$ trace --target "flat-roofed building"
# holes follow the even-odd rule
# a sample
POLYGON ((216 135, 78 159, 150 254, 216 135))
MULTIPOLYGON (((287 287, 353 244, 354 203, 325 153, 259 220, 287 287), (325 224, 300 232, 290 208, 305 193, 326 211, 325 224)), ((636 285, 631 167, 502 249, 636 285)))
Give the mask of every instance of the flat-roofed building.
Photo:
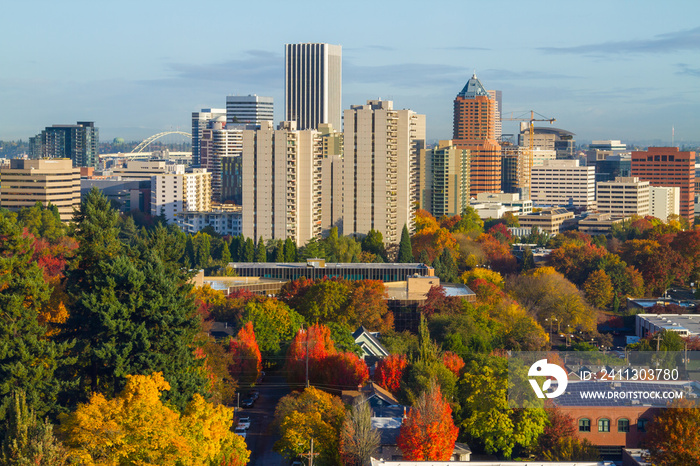
POLYGON ((170 222, 174 221, 178 213, 185 211, 207 211, 211 209, 211 174, 205 169, 194 169, 192 173, 162 174, 153 176, 151 182, 151 214, 155 216, 162 215, 170 222))
POLYGON ((648 181, 642 181, 637 177, 617 177, 614 181, 598 182, 596 187, 597 191, 597 205, 600 212, 625 216, 629 217, 634 215, 642 217, 650 214, 650 187, 648 181))
POLYGON ((593 213, 579 220, 578 225, 578 231, 594 236, 592 235, 608 234, 611 230, 614 224, 622 223, 626 217, 607 213, 593 213))
POLYGON ((650 215, 659 219, 665 222, 667 222, 669 216, 674 215, 680 215, 680 187, 658 187, 650 186, 650 215))
POLYGON ((522 215, 517 218, 521 227, 538 227, 539 230, 552 234, 558 234, 565 221, 574 219, 574 214, 566 209, 564 208, 548 208, 526 215, 522 215))
POLYGON ((700 315, 696 314, 637 314, 635 317, 635 328, 636 336, 640 338, 662 331, 668 331, 676 333, 683 337, 700 336, 700 315))
POLYGON ((533 167, 531 184, 532 188, 532 199, 535 205, 548 206, 560 206, 569 205, 584 210, 590 210, 595 208, 595 168, 590 166, 580 166, 578 160, 545 160, 542 166, 533 167))
POLYGON ((420 200, 421 208, 431 213, 434 217, 439 218, 443 216, 452 216, 461 214, 469 204, 470 194, 470 154, 468 150, 455 147, 452 141, 439 141, 438 146, 420 151, 420 200))
POLYGON ((194 234, 208 226, 212 227, 220 236, 237 236, 242 234, 241 209, 239 205, 233 208, 220 208, 209 211, 183 211, 176 214, 175 222, 183 232, 194 234))
POLYGON ((71 159, 45 159, 33 160, 11 159, 9 168, 0 169, 0 206, 9 210, 17 211, 25 207, 30 208, 38 202, 45 206, 52 205, 57 206, 62 222, 69 222, 72 218, 74 208, 78 208, 80 204, 80 168, 74 168, 71 159))

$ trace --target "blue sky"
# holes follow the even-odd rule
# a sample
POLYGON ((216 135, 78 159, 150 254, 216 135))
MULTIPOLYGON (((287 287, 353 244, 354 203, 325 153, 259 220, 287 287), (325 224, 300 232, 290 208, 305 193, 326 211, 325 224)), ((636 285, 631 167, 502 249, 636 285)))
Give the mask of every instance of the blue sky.
MULTIPOLYGON (((335 2, 211 0, 207 2, 143 0, 106 2, 73 0, 51 1, 22 0, 3 4, 0 34, 0 140, 26 139, 50 124, 95 121, 103 141, 119 136, 132 141, 169 129, 191 130, 190 113, 204 107, 224 107, 226 94, 254 94, 274 96, 276 119, 283 119, 283 47, 285 43, 325 42, 343 45, 343 108, 375 98, 392 99, 396 108, 408 108, 427 115, 428 139, 451 138, 453 99, 474 71, 487 89, 503 90, 503 111, 517 116, 531 110, 558 121, 554 125, 574 132, 577 140, 612 139, 650 144, 671 144, 671 128, 675 127, 675 144, 700 141, 700 1, 529 1, 371 1, 335 2)), ((504 132, 516 132, 516 123, 505 123, 504 132)))

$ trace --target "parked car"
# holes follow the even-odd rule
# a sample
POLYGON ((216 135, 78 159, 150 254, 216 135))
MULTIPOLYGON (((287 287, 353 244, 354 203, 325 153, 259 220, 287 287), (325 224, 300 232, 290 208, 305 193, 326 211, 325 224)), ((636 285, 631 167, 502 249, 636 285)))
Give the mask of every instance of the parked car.
POLYGON ((245 429, 241 427, 236 427, 234 431, 234 433, 241 436, 245 439, 246 439, 247 435, 246 429, 245 429))
POLYGON ((251 420, 249 416, 247 416, 239 418, 238 423, 238 427, 241 427, 245 429, 245 430, 249 429, 251 424, 251 420))
POLYGON ((256 400, 259 398, 259 392, 258 390, 254 390, 249 393, 249 398, 256 400))
POLYGON ((248 398, 242 401, 241 402, 241 406, 248 408, 253 406, 255 399, 251 398, 248 398))

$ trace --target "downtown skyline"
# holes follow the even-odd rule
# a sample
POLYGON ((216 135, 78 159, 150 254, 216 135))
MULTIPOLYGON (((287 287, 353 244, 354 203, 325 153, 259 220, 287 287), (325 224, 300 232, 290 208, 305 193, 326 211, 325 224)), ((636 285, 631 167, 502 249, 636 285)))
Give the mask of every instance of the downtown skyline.
MULTIPOLYGON (((675 145, 697 143, 700 99, 700 28, 697 21, 700 5, 677 1, 666 7, 652 2, 618 3, 589 2, 584 5, 500 1, 487 4, 443 1, 414 7, 400 2, 358 2, 351 6, 316 7, 311 1, 294 4, 270 2, 264 8, 253 4, 212 3, 199 10, 184 2, 130 2, 86 8, 89 3, 75 0, 56 5, 38 0, 4 6, 8 22, 0 32, 1 43, 16 45, 0 50, 0 140, 27 139, 49 125, 94 120, 103 141, 118 137, 136 141, 165 130, 189 130, 191 113, 207 107, 225 107, 226 95, 256 94, 275 98, 275 122, 284 119, 284 43, 323 42, 343 46, 343 110, 379 98, 393 101, 397 109, 407 108, 427 115, 427 136, 430 141, 452 138, 452 102, 474 71, 486 88, 502 90, 504 116, 519 116, 531 110, 557 120, 554 126, 574 132, 578 143, 596 139, 619 139, 627 143, 671 145, 671 130, 675 127, 675 145)), ((504 133, 517 133, 516 122, 504 122, 504 133)))

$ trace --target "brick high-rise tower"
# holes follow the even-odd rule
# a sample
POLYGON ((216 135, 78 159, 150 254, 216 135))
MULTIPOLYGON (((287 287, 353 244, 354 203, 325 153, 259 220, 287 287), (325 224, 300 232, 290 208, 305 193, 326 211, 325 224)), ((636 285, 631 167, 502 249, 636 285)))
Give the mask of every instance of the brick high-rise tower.
POLYGON ((693 224, 694 215, 695 152, 689 151, 680 152, 677 147, 650 147, 645 151, 632 151, 632 157, 631 168, 632 176, 648 182, 655 187, 680 187, 680 216, 687 218, 693 224))
POLYGON ((496 138, 496 130, 497 108, 496 102, 474 74, 454 100, 453 140, 456 148, 469 150, 471 154, 470 195, 474 197, 481 192, 501 192, 501 148, 496 138))

